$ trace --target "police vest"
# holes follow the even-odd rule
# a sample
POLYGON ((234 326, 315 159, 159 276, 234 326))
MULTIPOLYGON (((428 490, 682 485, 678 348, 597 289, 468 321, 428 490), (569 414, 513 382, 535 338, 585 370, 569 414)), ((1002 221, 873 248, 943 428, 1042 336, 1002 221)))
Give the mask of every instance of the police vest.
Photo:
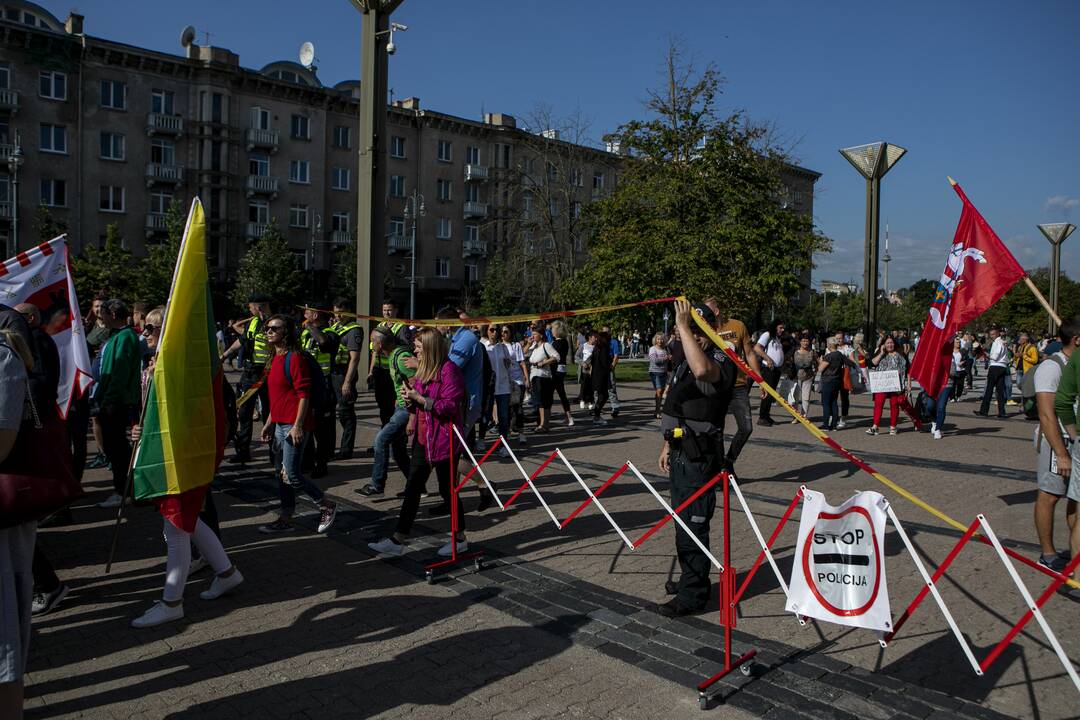
POLYGON ((329 328, 329 332, 338 336, 339 342, 336 354, 335 363, 338 369, 343 371, 347 369, 349 362, 349 350, 343 338, 349 332, 359 327, 354 321, 347 324, 336 323, 329 328))
POLYGON ((317 362, 324 375, 328 376, 331 374, 334 357, 332 353, 322 351, 311 333, 309 329, 304 329, 301 334, 300 339, 301 347, 313 356, 317 362))
MULTIPOLYGON (((381 355, 376 356, 375 366, 384 369, 389 370, 389 358, 381 355)), ((391 332, 397 337, 406 324, 398 322, 390 325, 391 332)), ((369 342, 369 350, 373 352, 374 350, 372 342, 369 342)))
POLYGON ((732 363, 727 361, 720 364, 722 371, 721 380, 711 384, 711 391, 704 391, 690 369, 688 362, 684 360, 676 369, 663 406, 663 413, 680 420, 689 420, 709 423, 717 428, 721 428, 730 400, 736 374, 732 363))
POLYGON ((269 359, 271 354, 262 325, 263 321, 257 316, 251 319, 244 333, 244 338, 247 345, 245 356, 245 367, 262 369, 269 359))

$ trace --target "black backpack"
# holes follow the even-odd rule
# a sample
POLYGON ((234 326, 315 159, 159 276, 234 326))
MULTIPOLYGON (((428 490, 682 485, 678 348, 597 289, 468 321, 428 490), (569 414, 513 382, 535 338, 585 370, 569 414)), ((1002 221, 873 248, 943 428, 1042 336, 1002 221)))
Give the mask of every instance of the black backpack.
POLYGON ((292 380, 290 370, 290 359, 295 354, 300 356, 307 365, 312 380, 310 394, 312 409, 313 413, 318 414, 326 410, 332 403, 332 394, 322 370, 314 356, 304 350, 296 350, 286 353, 284 363, 284 373, 286 381, 292 389, 292 380))
POLYGON ((921 423, 930 423, 935 420, 934 416, 929 412, 928 401, 929 395, 922 389, 916 398, 914 405, 915 414, 921 423))

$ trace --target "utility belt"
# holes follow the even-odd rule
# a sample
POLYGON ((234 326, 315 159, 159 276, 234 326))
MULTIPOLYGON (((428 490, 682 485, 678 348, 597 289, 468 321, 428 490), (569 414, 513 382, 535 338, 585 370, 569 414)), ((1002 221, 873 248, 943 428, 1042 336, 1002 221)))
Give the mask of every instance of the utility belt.
POLYGON ((705 459, 718 457, 722 451, 722 441, 718 433, 698 433, 684 427, 679 427, 664 431, 664 438, 669 444, 672 450, 677 450, 683 453, 689 461, 696 462, 705 459))

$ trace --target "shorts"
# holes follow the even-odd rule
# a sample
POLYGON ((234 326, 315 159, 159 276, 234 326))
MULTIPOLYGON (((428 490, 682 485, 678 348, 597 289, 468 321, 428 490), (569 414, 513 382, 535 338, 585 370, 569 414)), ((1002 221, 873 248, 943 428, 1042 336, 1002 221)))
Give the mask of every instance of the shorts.
POLYGON ((29 522, 0 530, 0 683, 16 682, 22 679, 25 672, 31 634, 31 609, 33 598, 33 578, 32 565, 37 523, 29 522))
POLYGON ((1066 481, 1060 474, 1040 470, 1037 474, 1037 487, 1041 491, 1059 498, 1067 494, 1067 486, 1066 481))
POLYGON ((1080 455, 1080 442, 1073 442, 1070 448, 1070 453, 1072 460, 1072 469, 1068 484, 1066 495, 1070 500, 1080 502, 1080 458, 1077 457, 1080 455))
POLYGON ((653 388, 656 390, 661 390, 668 384, 668 375, 666 372, 662 373, 658 373, 650 372, 649 374, 651 379, 653 388))

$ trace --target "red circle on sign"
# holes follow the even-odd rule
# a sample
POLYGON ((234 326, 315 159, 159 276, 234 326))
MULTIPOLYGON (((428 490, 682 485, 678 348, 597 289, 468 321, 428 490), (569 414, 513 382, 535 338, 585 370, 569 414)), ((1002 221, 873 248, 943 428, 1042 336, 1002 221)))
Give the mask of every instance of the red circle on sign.
POLYGON ((849 513, 854 512, 864 516, 870 529, 870 535, 873 541, 874 557, 877 568, 873 590, 867 603, 858 608, 847 610, 836 607, 826 600, 818 590, 813 581, 809 566, 809 558, 812 545, 811 537, 816 529, 816 523, 810 529, 804 542, 804 550, 802 560, 802 566, 807 585, 813 595, 824 608, 835 615, 847 617, 862 615, 868 611, 873 605, 879 590, 882 572, 881 565, 881 558, 873 523, 866 509, 858 506, 854 506, 840 513, 819 513, 818 519, 834 520, 840 518, 849 513))

